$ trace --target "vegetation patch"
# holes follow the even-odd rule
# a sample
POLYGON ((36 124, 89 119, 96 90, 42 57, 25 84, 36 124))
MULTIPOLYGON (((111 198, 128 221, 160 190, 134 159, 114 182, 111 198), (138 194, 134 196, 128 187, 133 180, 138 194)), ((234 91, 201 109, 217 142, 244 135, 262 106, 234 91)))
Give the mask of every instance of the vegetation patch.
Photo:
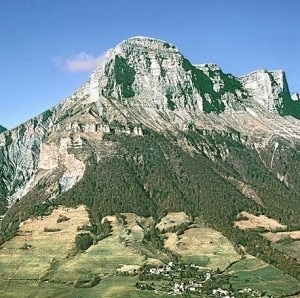
POLYGON ((286 296, 294 294, 300 291, 299 281, 291 276, 285 274, 280 270, 274 267, 267 264, 262 261, 252 257, 247 257, 249 258, 244 259, 230 267, 229 271, 230 275, 229 283, 236 289, 241 289, 250 288, 265 294, 271 295, 275 297, 280 297, 286 295, 286 296))
POLYGON ((237 215, 237 219, 239 220, 234 222, 234 226, 244 230, 251 229, 264 229, 270 231, 286 230, 287 226, 281 224, 277 221, 264 215, 262 215, 256 216, 252 214, 245 211, 242 212, 237 215))
POLYGON ((90 247, 93 243, 93 239, 90 233, 81 233, 77 235, 76 234, 75 243, 76 247, 81 251, 83 251, 90 247))
POLYGON ((88 214, 83 205, 76 208, 71 208, 59 207, 53 210, 51 214, 43 217, 29 219, 21 223, 16 236, 2 245, 0 249, 0 279, 8 282, 15 279, 36 280, 44 278, 52 267, 54 263, 61 262, 71 254, 75 247, 75 238, 77 234, 77 226, 88 224, 89 222, 88 214), (63 214, 71 219, 57 224, 58 214, 63 214))
POLYGON ((126 232, 123 224, 119 221, 117 216, 108 216, 103 218, 103 222, 106 220, 110 222, 112 229, 111 235, 99 241, 85 250, 84 253, 78 254, 61 264, 57 270, 50 276, 53 281, 61 281, 70 282, 76 280, 81 277, 84 272, 88 272, 97 276, 103 276, 107 274, 117 274, 117 271, 126 266, 142 266, 144 259, 144 257, 131 250, 130 247, 126 246, 125 242, 122 243, 121 239, 126 235, 126 232))
MULTIPOLYGON (((272 244, 272 247, 282 252, 286 255, 295 260, 298 264, 299 266, 300 262, 300 241, 292 241, 289 239, 286 240, 288 241, 281 241, 277 243, 272 244)), ((298 277, 300 274, 299 269, 298 271, 298 277)))
POLYGON ((235 251, 234 247, 229 240, 220 233, 212 229, 205 227, 197 227, 193 228, 189 228, 181 235, 174 233, 167 234, 167 239, 164 246, 182 257, 181 260, 186 263, 194 263, 197 265, 215 270, 219 269, 223 270, 231 263, 240 259, 240 255, 235 251))
POLYGON ((300 240, 300 231, 293 231, 289 232, 275 232, 277 233, 271 232, 265 233, 264 232, 263 237, 272 242, 278 242, 287 241, 300 240))
POLYGON ((171 294, 178 295, 216 297, 226 296, 243 297, 260 297, 265 291, 277 297, 286 293, 293 294, 300 290, 296 279, 284 274, 278 269, 254 257, 247 255, 240 256, 226 237, 202 223, 198 218, 193 220, 182 212, 166 214, 155 220, 151 217, 144 217, 131 213, 120 213, 99 218, 100 226, 89 221, 87 211, 83 205, 76 208, 59 207, 53 210, 51 215, 36 219, 30 219, 22 224, 18 231, 18 236, 7 242, 0 248, 0 296, 5 298, 8 292, 14 297, 22 297, 24 288, 30 297, 51 297, 55 296, 72 297, 167 297, 171 294), (58 214, 64 214, 70 219, 57 223, 58 214), (47 227, 60 228, 57 232, 44 232, 47 227), (97 237, 105 232, 106 237, 97 237), (75 251, 76 246, 80 249, 79 253, 75 251))
POLYGON ((57 232, 61 231, 61 228, 55 228, 45 227, 44 230, 44 232, 57 232))
POLYGON ((156 226, 160 231, 167 232, 174 231, 178 229, 181 225, 185 225, 185 229, 191 221, 191 218, 184 213, 186 212, 170 212, 160 220, 160 221, 156 226))

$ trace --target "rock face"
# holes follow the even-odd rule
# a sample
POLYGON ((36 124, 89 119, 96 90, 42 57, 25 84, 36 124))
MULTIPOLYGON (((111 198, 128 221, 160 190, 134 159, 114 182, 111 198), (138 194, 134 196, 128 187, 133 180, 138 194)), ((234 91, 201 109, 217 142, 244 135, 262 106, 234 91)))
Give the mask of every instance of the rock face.
POLYGON ((299 93, 294 93, 294 95, 293 93, 291 97, 293 101, 300 101, 300 94, 299 93))
MULTIPOLYGON (((104 138, 107 134, 143 136, 146 129, 175 136, 190 129, 201 129, 208 134, 213 130, 228 132, 239 131, 238 139, 255 147, 266 146, 264 138, 275 135, 299 142, 300 136, 298 130, 299 122, 291 117, 279 117, 285 115, 300 116, 299 97, 291 98, 284 73, 280 71, 259 70, 239 79, 231 75, 224 74, 216 64, 193 65, 172 45, 160 40, 142 37, 135 37, 122 42, 115 48, 108 51, 103 62, 91 76, 89 81, 63 102, 33 119, 12 130, 2 132, 0 136, 0 195, 8 208, 34 188, 43 186, 46 190, 44 196, 50 199, 72 188, 84 175, 87 162, 91 158, 100 161, 116 153, 117 144, 104 138)), ((215 156, 209 145, 202 148, 209 158, 214 160, 215 156)), ((226 148, 218 148, 219 152, 225 160, 227 155, 226 148)), ((181 147, 189 146, 187 140, 182 140, 181 147)))
POLYGON ((39 159, 40 149, 43 140, 49 129, 51 114, 46 112, 37 118, 29 121, 12 130, 6 131, 0 135, 0 149, 1 171, 0 189, 3 196, 7 197, 8 201, 12 203, 24 194, 24 186, 26 189, 26 184, 32 177, 37 168, 39 159))
POLYGON ((219 112, 223 111, 230 102, 240 100, 245 93, 241 85, 233 76, 225 76, 219 68, 208 66, 207 68, 195 67, 185 58, 180 54, 177 48, 163 41, 141 37, 136 37, 123 42, 108 53, 105 64, 96 72, 99 77, 99 87, 101 91, 101 95, 107 98, 112 98, 119 101, 136 106, 141 106, 173 111, 196 114, 213 111, 219 112), (232 84, 230 90, 228 84, 232 84))
POLYGON ((253 98, 256 101, 270 112, 279 114, 280 115, 292 115, 298 117, 300 113, 299 109, 295 111, 295 106, 292 98, 291 97, 285 75, 284 71, 268 71, 263 69, 251 73, 247 75, 240 78, 240 80, 244 87, 253 98))

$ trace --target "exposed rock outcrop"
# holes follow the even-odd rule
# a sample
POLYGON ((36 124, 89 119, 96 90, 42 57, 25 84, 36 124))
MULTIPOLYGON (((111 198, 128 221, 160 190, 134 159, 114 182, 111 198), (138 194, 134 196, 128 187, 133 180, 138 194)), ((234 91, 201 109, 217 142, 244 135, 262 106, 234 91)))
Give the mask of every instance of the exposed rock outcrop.
POLYGON ((245 88, 249 93, 250 96, 262 106, 272 113, 276 113, 280 115, 291 115, 298 118, 300 117, 300 109, 295 104, 295 100, 291 98, 285 74, 282 70, 273 71, 269 71, 262 69, 251 73, 240 78, 240 80, 245 88))
MULTIPOLYGON (((260 70, 238 79, 231 75, 224 74, 216 64, 193 65, 172 45, 160 40, 136 36, 125 41, 108 51, 102 63, 91 76, 90 80, 60 104, 12 130, 2 132, 0 136, 0 197, 10 206, 38 184, 40 180, 59 170, 61 174, 48 197, 52 197, 71 188, 84 174, 86 162, 92 157, 98 160, 104 159, 115 153, 117 144, 103 140, 104 134, 121 134, 143 136, 146 129, 177 135, 190 129, 201 129, 209 133, 213 131, 237 131, 242 135, 241 140, 257 147, 264 146, 267 139, 271 139, 273 134, 299 141, 298 123, 295 119, 278 117, 278 115, 298 116, 299 96, 291 98, 284 73, 280 71, 269 72, 265 70, 260 70)), ((214 151, 209 144, 203 146, 206 155, 212 159, 220 155, 225 161, 227 154, 225 146, 214 151)), ((188 142, 182 141, 181 146, 185 147, 188 142)))
POLYGON ((298 93, 294 93, 293 95, 292 93, 292 97, 291 95, 292 100, 297 102, 298 101, 299 103, 300 99, 300 94, 298 93))
POLYGON ((240 100, 246 94, 238 80, 231 76, 224 75, 218 66, 198 67, 193 66, 185 57, 181 55, 177 48, 163 41, 141 37, 135 37, 121 43, 114 49, 108 52, 106 56, 105 62, 96 72, 99 79, 99 88, 101 93, 104 97, 113 99, 133 106, 151 108, 166 112, 169 111, 174 111, 185 114, 190 112, 194 115, 212 111, 219 112, 223 111, 228 102, 240 100))

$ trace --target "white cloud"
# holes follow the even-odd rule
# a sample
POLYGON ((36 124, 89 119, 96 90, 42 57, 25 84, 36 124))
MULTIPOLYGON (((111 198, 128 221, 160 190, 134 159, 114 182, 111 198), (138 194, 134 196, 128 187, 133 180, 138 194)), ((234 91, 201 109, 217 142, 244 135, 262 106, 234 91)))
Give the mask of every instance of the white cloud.
POLYGON ((96 57, 93 56, 86 53, 82 51, 82 52, 79 53, 69 58, 65 59, 64 59, 60 57, 55 58, 54 61, 57 66, 61 67, 67 71, 75 73, 80 72, 88 72, 92 71, 98 67, 103 59, 104 55, 100 55, 96 57))

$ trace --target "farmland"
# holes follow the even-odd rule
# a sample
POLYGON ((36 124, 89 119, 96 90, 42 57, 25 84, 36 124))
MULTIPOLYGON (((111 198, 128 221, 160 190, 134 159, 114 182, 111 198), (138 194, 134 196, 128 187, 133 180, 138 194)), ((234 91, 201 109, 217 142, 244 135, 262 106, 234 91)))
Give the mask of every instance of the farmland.
POLYGON ((85 205, 74 208, 58 207, 43 217, 31 218, 21 223, 17 235, 3 244, 0 250, 0 297, 168 297, 167 293, 177 294, 188 293, 194 295, 194 290, 206 295, 218 295, 217 289, 222 287, 222 291, 230 291, 238 297, 238 291, 245 288, 250 288, 257 293, 267 292, 275 296, 290 295, 300 290, 298 281, 275 268, 252 256, 239 254, 230 241, 220 233, 207 227, 196 219, 192 221, 189 217, 182 213, 168 214, 157 223, 151 218, 144 218, 132 213, 125 213, 103 218, 102 222, 109 222, 109 233, 99 240, 91 231, 91 223, 85 205), (90 234, 93 238, 93 243, 84 250, 79 250, 76 244, 78 234, 90 234))

